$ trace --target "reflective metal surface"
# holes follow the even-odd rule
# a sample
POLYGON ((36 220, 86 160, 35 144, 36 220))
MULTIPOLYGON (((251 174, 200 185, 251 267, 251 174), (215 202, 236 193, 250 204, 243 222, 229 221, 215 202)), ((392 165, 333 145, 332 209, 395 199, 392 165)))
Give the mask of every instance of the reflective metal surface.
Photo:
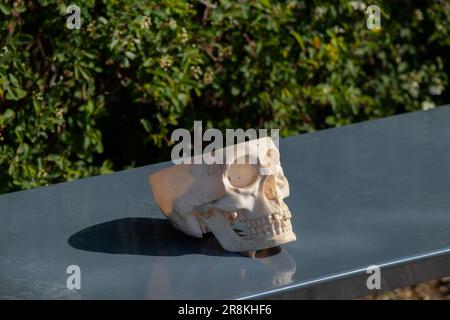
POLYGON ((366 268, 373 264, 382 266, 382 290, 412 282, 450 274, 450 107, 442 107, 434 110, 419 112, 283 139, 280 144, 283 168, 291 187, 291 196, 285 200, 293 214, 292 224, 299 240, 270 251, 261 253, 259 258, 254 259, 223 251, 213 236, 202 239, 190 238, 172 228, 153 201, 147 178, 150 173, 168 164, 159 164, 32 190, 0 195, 0 298, 7 299, 170 299, 175 298, 198 299, 253 298, 349 298, 365 294, 366 268), (66 290, 66 267, 77 264, 81 270, 81 290, 66 290))

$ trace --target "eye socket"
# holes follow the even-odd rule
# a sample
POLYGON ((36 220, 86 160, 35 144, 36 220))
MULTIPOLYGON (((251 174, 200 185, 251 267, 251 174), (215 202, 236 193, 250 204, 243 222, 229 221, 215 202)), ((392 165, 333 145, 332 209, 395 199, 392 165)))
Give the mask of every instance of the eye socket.
POLYGON ((244 188, 253 185, 256 181, 259 175, 258 171, 254 165, 248 164, 242 164, 234 163, 228 168, 227 173, 227 177, 231 185, 237 188, 244 188))

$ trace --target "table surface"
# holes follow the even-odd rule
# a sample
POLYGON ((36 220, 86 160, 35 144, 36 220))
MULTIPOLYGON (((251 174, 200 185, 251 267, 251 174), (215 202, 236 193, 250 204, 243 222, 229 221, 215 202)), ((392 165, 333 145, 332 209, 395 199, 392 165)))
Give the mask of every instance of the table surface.
POLYGON ((290 183, 291 195, 285 200, 293 215, 292 224, 298 240, 282 246, 281 250, 265 257, 254 259, 223 251, 212 235, 201 239, 190 238, 175 230, 166 220, 153 200, 148 181, 148 174, 170 164, 163 163, 0 196, 0 299, 28 298, 41 299, 216 299, 272 297, 318 284, 363 274, 370 265, 386 266, 417 261, 424 258, 450 254, 450 105, 430 110, 411 113, 283 139, 280 144, 282 166, 290 183), (67 270, 68 265, 78 265, 81 271, 81 290, 66 290, 67 270))

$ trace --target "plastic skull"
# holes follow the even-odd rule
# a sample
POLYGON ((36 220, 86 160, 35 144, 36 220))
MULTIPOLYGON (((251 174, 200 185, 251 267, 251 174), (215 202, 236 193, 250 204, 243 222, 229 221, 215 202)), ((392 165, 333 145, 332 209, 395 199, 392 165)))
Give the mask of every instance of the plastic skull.
POLYGON ((279 151, 270 137, 253 140, 224 148, 206 156, 224 158, 223 164, 182 164, 163 169, 150 176, 150 181, 155 199, 163 212, 176 228, 191 236, 200 237, 205 233, 212 232, 225 250, 236 252, 253 251, 272 247, 296 240, 290 221, 291 214, 283 199, 289 196, 289 185, 281 167, 279 151))

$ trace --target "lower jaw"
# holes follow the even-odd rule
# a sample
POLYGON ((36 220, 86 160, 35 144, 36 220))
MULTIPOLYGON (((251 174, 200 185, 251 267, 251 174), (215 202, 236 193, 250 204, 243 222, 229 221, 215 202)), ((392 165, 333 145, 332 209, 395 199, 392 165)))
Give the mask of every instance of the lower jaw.
POLYGON ((258 250, 265 249, 278 246, 284 244, 295 241, 296 239, 296 235, 291 231, 288 232, 270 237, 264 238, 246 239, 242 239, 243 243, 244 241, 248 247, 246 250, 258 250))
POLYGON ((234 252, 253 251, 261 250, 276 247, 280 245, 295 241, 297 236, 291 231, 281 234, 270 237, 258 238, 259 237, 251 238, 240 238, 239 244, 239 249, 235 248, 230 248, 223 244, 222 245, 226 250, 234 252))

